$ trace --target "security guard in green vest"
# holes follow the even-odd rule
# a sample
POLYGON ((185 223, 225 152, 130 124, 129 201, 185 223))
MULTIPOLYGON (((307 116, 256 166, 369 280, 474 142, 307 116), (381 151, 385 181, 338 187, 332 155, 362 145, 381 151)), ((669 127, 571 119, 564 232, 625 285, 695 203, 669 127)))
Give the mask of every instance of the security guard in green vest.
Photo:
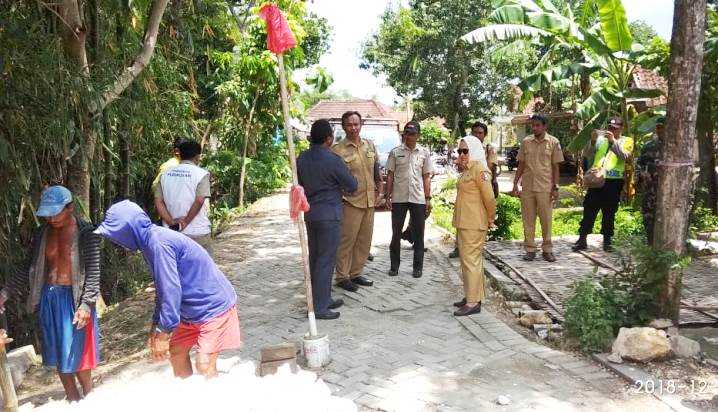
POLYGON ((595 152, 593 163, 593 168, 603 168, 605 172, 605 183, 602 187, 588 189, 583 204, 584 209, 579 231, 579 238, 572 249, 576 251, 587 249, 587 237, 592 231, 598 212, 602 211, 601 233, 603 237, 603 249, 607 251, 612 250, 611 244, 614 233, 615 214, 617 212, 624 183, 625 164, 633 151, 634 139, 622 135, 623 129, 623 121, 618 117, 614 117, 609 120, 608 130, 600 133, 595 129, 592 134, 591 147, 595 152))

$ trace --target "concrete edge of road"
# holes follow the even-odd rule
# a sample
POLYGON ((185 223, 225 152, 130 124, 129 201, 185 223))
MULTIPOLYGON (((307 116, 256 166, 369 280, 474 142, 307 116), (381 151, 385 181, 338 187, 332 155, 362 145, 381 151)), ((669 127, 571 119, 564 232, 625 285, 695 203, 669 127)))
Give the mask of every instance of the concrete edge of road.
POLYGON ((609 353, 598 353, 591 356, 592 359, 623 379, 628 383, 633 386, 633 390, 639 391, 653 396, 673 410, 680 412, 693 412, 695 410, 682 405, 679 397, 673 394, 667 393, 663 393, 665 385, 663 381, 648 373, 633 364, 625 363, 619 364, 611 362, 607 359, 609 353), (653 389, 648 390, 646 383, 651 382, 653 389), (636 385, 641 386, 636 389, 636 385))

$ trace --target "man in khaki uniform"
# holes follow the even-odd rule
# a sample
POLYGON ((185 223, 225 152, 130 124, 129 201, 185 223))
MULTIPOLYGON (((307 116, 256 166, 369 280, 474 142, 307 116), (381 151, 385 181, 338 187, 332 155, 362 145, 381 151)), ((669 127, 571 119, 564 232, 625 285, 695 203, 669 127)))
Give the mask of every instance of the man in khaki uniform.
POLYGON ((407 211, 410 215, 410 226, 412 233, 414 255, 412 276, 418 278, 422 276, 423 268, 425 220, 431 210, 431 176, 433 169, 429 151, 416 145, 420 132, 420 126, 418 122, 412 121, 405 124, 403 136, 403 144, 391 150, 388 157, 386 168, 388 172, 387 181, 387 202, 392 211, 392 239, 390 245, 391 268, 389 272, 389 276, 397 276, 400 262, 400 243, 407 211))
POLYGON ((375 208, 382 199, 382 185, 379 169, 377 150, 371 141, 360 137, 361 125, 361 115, 357 112, 351 111, 345 113, 342 117, 342 127, 346 134, 346 138, 332 146, 332 150, 344 160, 350 172, 358 180, 358 190, 350 195, 345 194, 343 198, 343 210, 341 234, 341 240, 337 254, 336 269, 336 277, 337 285, 345 290, 353 292, 357 290, 359 286, 372 286, 373 282, 362 275, 363 269, 369 255, 372 239, 375 208))
POLYGON ((519 165, 514 179, 513 194, 521 198, 522 217, 524 230, 524 246, 526 253, 524 260, 530 261, 534 260, 536 255, 535 232, 536 217, 539 217, 543 236, 542 251, 543 259, 550 262, 555 262, 556 258, 553 254, 551 235, 552 211, 552 204, 558 197, 559 165, 564 159, 559 140, 546 133, 547 125, 547 118, 542 115, 533 115, 530 119, 533 136, 526 137, 521 144, 518 155, 519 165), (519 180, 522 186, 519 190, 519 180))

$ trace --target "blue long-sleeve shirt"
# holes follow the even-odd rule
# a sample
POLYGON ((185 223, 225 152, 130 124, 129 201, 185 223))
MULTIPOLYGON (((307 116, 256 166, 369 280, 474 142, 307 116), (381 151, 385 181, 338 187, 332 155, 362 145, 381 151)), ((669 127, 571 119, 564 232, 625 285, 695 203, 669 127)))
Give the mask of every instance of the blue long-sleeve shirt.
POLYGON ((311 209, 305 215, 305 220, 309 221, 332 220, 341 220, 342 214, 342 194, 355 192, 359 186, 356 178, 351 173, 341 157, 321 145, 313 144, 310 148, 299 155, 297 162, 299 184, 303 186, 311 209))
POLYGON ((195 242, 181 233, 152 224, 146 213, 136 203, 126 200, 113 205, 107 212, 105 220, 95 232, 127 249, 134 251, 141 251, 151 271, 156 291, 156 303, 153 319, 158 328, 165 332, 172 332, 180 322, 203 323, 224 313, 235 305, 237 298, 235 290, 205 250, 195 242))

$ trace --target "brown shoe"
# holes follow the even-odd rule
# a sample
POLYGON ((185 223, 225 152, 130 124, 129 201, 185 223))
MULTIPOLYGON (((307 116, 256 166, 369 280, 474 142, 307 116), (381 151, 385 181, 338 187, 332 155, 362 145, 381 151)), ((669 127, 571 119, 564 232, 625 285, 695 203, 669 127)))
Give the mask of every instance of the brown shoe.
POLYGON ((536 252, 525 252, 527 253, 523 256, 523 260, 526 261, 533 261, 536 257, 536 252))
POLYGON ((543 259, 548 262, 555 262, 556 260, 556 258, 553 253, 549 252, 543 252, 542 255, 543 259))
POLYGON ((454 316, 468 316, 474 314, 480 313, 481 311, 481 302, 479 302, 472 306, 471 306, 467 304, 460 308, 456 311, 454 312, 454 316))

